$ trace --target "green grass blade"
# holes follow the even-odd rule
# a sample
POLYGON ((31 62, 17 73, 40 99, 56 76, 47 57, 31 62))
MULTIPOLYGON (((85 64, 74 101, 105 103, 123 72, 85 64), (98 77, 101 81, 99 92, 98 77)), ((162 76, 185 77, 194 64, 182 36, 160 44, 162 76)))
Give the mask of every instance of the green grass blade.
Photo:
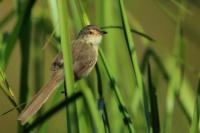
POLYGON ((98 85, 98 93, 99 97, 98 98, 98 108, 101 114, 104 126, 105 132, 106 132, 110 133, 111 131, 110 124, 108 119, 108 115, 107 112, 104 98, 103 93, 103 86, 102 81, 103 81, 101 77, 100 68, 98 67, 100 67, 97 63, 96 68, 97 77, 98 85))
POLYGON ((166 102, 166 106, 165 123, 163 132, 166 133, 171 132, 172 126, 172 121, 174 108, 176 96, 179 95, 180 89, 183 83, 183 67, 181 63, 179 61, 180 59, 184 59, 184 50, 185 45, 183 42, 182 24, 182 21, 184 16, 184 12, 182 10, 178 11, 180 12, 179 21, 176 26, 177 26, 174 46, 174 54, 175 56, 170 58, 170 65, 172 65, 168 67, 171 67, 170 76, 170 80, 168 85, 166 102))
POLYGON ((71 48, 72 49, 70 44, 69 41, 71 40, 69 40, 68 21, 70 20, 67 20, 68 17, 65 10, 69 9, 67 7, 67 3, 64 1, 59 1, 58 3, 59 15, 61 30, 61 46, 63 54, 64 61, 65 65, 64 64, 65 72, 66 76, 65 74, 67 84, 66 84, 68 89, 70 89, 67 91, 68 95, 70 95, 72 94, 74 90, 73 91, 74 87, 74 80, 72 68, 72 55, 71 50, 72 52, 71 48))
MULTIPOLYGON (((69 96, 73 94, 74 92, 74 78, 72 68, 72 50, 71 46, 69 42, 69 24, 69 20, 66 19, 70 17, 69 16, 67 12, 66 14, 67 8, 67 2, 64 0, 59 0, 58 3, 58 9, 60 25, 61 37, 61 46, 63 55, 64 65, 65 81, 66 79, 65 86, 66 84, 65 92, 67 92, 67 96, 69 96), (67 91, 66 89, 67 87, 67 91)), ((67 115, 67 129, 69 133, 78 132, 79 128, 78 127, 78 122, 76 116, 76 104, 74 103, 75 104, 68 106, 70 107, 66 107, 67 115)))
MULTIPOLYGON (((137 60, 137 56, 135 47, 132 37, 129 24, 128 21, 128 19, 125 11, 125 7, 123 1, 124 0, 120 0, 118 1, 119 3, 120 11, 121 15, 122 25, 124 29, 124 35, 126 42, 130 58, 131 58, 132 66, 135 74, 137 90, 139 95, 138 97, 139 99, 135 101, 139 101, 142 105, 143 109, 141 110, 143 111, 147 110, 145 109, 145 105, 147 105, 147 104, 143 98, 143 93, 144 95, 143 91, 144 87, 143 89, 143 80, 139 65, 139 64, 137 60)), ((148 114, 145 114, 145 111, 144 113, 146 117, 146 124, 148 128, 148 117, 147 119, 148 114)), ((138 106, 134 108, 136 108, 136 111, 139 107, 138 106)), ((140 104, 135 104, 138 105, 140 104)))
POLYGON ((71 8, 72 13, 72 17, 75 27, 75 28, 77 32, 80 31, 80 30, 84 24, 83 23, 81 19, 80 13, 79 12, 81 11, 78 10, 77 1, 75 0, 69 0, 70 10, 71 8))
POLYGON ((80 13, 78 14, 81 14, 80 17, 81 15, 82 25, 89 25, 90 23, 88 16, 81 1, 79 0, 77 0, 78 6, 78 7, 80 10, 79 11, 80 13))
MULTIPOLYGON (((147 39, 148 40, 154 42, 155 40, 155 39, 144 33, 135 29, 131 28, 131 30, 130 28, 131 32, 136 34, 147 39)), ((123 27, 121 26, 104 26, 100 28, 105 29, 119 29, 123 30, 123 27)))
POLYGON ((13 29, 6 45, 7 47, 5 49, 5 54, 4 52, 5 59, 2 67, 4 68, 7 65, 8 61, 8 60, 15 45, 21 31, 26 22, 26 19, 24 18, 28 18, 32 9, 34 5, 36 0, 32 0, 28 1, 24 6, 24 9, 22 13, 18 16, 17 21, 13 29))
MULTIPOLYGON (((33 5, 35 1, 33 0, 34 1, 29 1, 29 3, 25 3, 25 2, 20 3, 20 8, 19 6, 20 12, 19 11, 20 16, 19 18, 20 18, 23 20, 21 21, 23 26, 21 28, 18 35, 20 43, 21 55, 21 62, 20 79, 20 88, 19 101, 20 103, 24 103, 27 102, 28 98, 28 94, 29 88, 28 84, 29 76, 29 60, 30 50, 31 34, 31 7, 28 7, 29 6, 33 6, 33 5), (26 6, 29 8, 26 13, 24 10, 26 6), (23 15, 25 15, 26 19, 23 19, 23 15)), ((25 132, 24 129, 24 125, 23 127, 20 123, 19 126, 18 131, 21 132, 25 132)))
MULTIPOLYGON (((78 104, 76 104, 77 106, 77 112, 79 125, 79 129, 80 133, 82 131, 92 132, 92 126, 90 117, 88 113, 88 107, 87 109, 84 101, 84 99, 79 99, 76 103, 78 104)), ((81 85, 80 87, 82 87, 81 85)))
POLYGON ((150 64, 148 64, 148 82, 149 94, 151 109, 151 124, 153 132, 154 133, 158 133, 160 132, 160 128, 159 115, 158 107, 156 89, 152 81, 151 70, 150 64))
POLYGON ((134 43, 132 39, 132 36, 130 31, 130 27, 128 23, 128 19, 126 13, 125 14, 125 9, 124 4, 122 0, 119 0, 120 9, 122 20, 122 24, 124 28, 124 33, 126 42, 128 49, 129 55, 130 55, 133 66, 133 70, 134 69, 137 81, 137 85, 139 89, 142 89, 143 88, 142 81, 142 76, 140 72, 140 69, 138 64, 137 57, 135 49, 134 43))
MULTIPOLYGON (((180 90, 180 96, 178 97, 177 98, 178 103, 189 122, 191 122, 190 121, 192 117, 192 110, 193 104, 191 104, 193 100, 193 93, 190 86, 189 85, 187 80, 185 79, 183 79, 183 83, 180 90)), ((141 70, 143 74, 145 73, 145 69, 147 65, 148 61, 150 61, 151 58, 155 63, 157 64, 155 64, 160 71, 164 78, 166 83, 168 84, 169 82, 170 74, 167 70, 165 66, 161 60, 160 59, 158 55, 150 48, 148 48, 145 52, 143 56, 142 62, 141 65, 141 70)), ((182 63, 185 65, 188 65, 186 64, 182 63)))
POLYGON ((58 11, 57 1, 55 0, 48 0, 48 4, 50 8, 51 15, 51 19, 53 23, 53 27, 55 28, 55 33, 56 37, 60 36, 60 25, 58 24, 59 20, 58 11))
POLYGON ((7 80, 6 76, 0 68, 0 88, 6 96, 10 101, 15 108, 17 108, 18 112, 22 111, 20 110, 22 109, 18 108, 18 106, 17 101, 13 92, 7 80))
POLYGON ((25 19, 27 19, 27 20, 20 33, 19 37, 20 41, 21 55, 21 61, 22 59, 21 65, 20 82, 20 103, 23 103, 27 101, 28 97, 28 89, 29 91, 28 87, 29 71, 29 60, 30 50, 31 30, 31 26, 30 17, 25 19))
MULTIPOLYGON (((103 49, 105 55, 109 61, 109 66, 113 73, 115 77, 119 76, 118 69, 118 61, 116 57, 117 55, 118 57, 118 50, 119 50, 121 46, 117 46, 116 44, 119 43, 119 39, 112 39, 115 38, 120 38, 120 36, 117 30, 109 30, 104 27, 106 26, 115 24, 116 26, 119 22, 118 14, 116 14, 117 8, 115 8, 116 4, 115 5, 115 0, 96 0, 95 6, 96 8, 95 16, 96 24, 102 28, 100 29, 104 29, 109 32, 108 33, 103 39, 101 44, 101 48, 103 49)), ((99 69, 96 69, 97 74, 98 78, 97 80, 98 84, 98 93, 99 97, 98 102, 99 112, 101 113, 102 117, 102 121, 104 122, 104 126, 105 132, 115 132, 120 131, 118 129, 119 129, 123 129, 124 127, 123 123, 120 118, 116 119, 109 116, 120 116, 120 112, 116 111, 116 100, 113 94, 109 100, 107 100, 108 95, 106 90, 107 86, 108 80, 105 76, 107 76, 101 71, 105 69, 102 66, 100 69, 100 65, 97 65, 99 69), (120 128, 116 128, 114 127, 118 127, 120 128), (113 112, 110 114, 108 113, 113 112)))
POLYGON ((151 58, 156 64, 156 65, 162 74, 164 78, 166 81, 167 83, 169 80, 169 75, 163 63, 160 59, 158 55, 157 55, 155 51, 150 48, 148 48, 145 52, 143 56, 142 62, 140 67, 141 69, 141 71, 144 75, 145 71, 146 66, 147 68, 148 63, 150 60, 151 58))
POLYGON ((82 97, 82 93, 81 92, 77 92, 75 93, 67 98, 68 99, 65 99, 58 104, 53 107, 49 110, 43 115, 38 118, 32 123, 26 127, 26 130, 27 132, 32 130, 36 127, 40 125, 40 124, 45 122, 45 121, 49 119, 59 111, 65 107, 70 105, 73 104, 74 104, 74 103, 77 99, 82 97))
POLYGON ((137 33, 137 30, 135 33, 139 35, 142 45, 146 46, 145 47, 150 45, 151 43, 149 42, 154 41, 156 41, 154 39, 146 34, 143 26, 142 25, 142 24, 136 17, 133 13, 128 10, 127 9, 127 13, 129 20, 130 24, 130 28, 133 24, 135 30, 136 28, 139 32, 140 30, 140 33, 137 33), (149 36, 145 38, 143 37, 142 36, 142 35, 146 35, 149 36), (143 34, 140 34, 141 33, 143 34))
POLYGON ((200 78, 199 76, 197 90, 197 94, 195 104, 193 116, 191 124, 190 133, 196 133, 200 132, 199 126, 200 120, 200 78))
POLYGON ((127 126, 130 132, 134 132, 134 128, 132 124, 133 124, 128 112, 122 98, 121 94, 120 94, 118 86, 116 85, 115 78, 113 77, 111 72, 108 66, 102 51, 101 50, 100 48, 99 50, 100 60, 101 60, 106 71, 106 73, 108 76, 111 84, 111 88, 112 88, 116 97, 118 105, 119 105, 120 112, 122 113, 125 125, 127 126))
POLYGON ((80 89, 83 94, 83 96, 89 111, 92 119, 92 123, 93 127, 94 127, 93 132, 102 133, 103 133, 104 130, 102 121, 101 122, 100 116, 98 112, 97 107, 92 94, 89 87, 88 89, 86 85, 83 85, 85 86, 80 89))

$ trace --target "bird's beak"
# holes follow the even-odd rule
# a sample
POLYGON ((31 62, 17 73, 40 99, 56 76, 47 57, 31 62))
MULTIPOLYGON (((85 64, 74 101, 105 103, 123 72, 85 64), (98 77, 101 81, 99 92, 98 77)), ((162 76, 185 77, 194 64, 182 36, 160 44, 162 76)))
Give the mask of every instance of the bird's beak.
POLYGON ((108 33, 105 31, 100 31, 100 33, 103 35, 108 33))

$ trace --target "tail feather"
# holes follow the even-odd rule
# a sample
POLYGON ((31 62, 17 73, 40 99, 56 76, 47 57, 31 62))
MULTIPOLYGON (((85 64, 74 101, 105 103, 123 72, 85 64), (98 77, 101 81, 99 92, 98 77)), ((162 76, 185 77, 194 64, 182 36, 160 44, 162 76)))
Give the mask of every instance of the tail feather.
POLYGON ((29 118, 35 114, 42 106, 47 100, 56 89, 59 84, 64 80, 64 75, 62 71, 59 71, 55 73, 50 81, 36 94, 30 102, 25 108, 19 116, 18 119, 21 123, 23 125, 27 122, 29 118))

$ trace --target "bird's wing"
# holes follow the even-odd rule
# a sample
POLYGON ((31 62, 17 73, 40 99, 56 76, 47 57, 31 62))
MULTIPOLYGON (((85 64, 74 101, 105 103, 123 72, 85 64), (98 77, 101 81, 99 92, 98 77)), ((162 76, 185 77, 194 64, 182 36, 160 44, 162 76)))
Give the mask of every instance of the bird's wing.
POLYGON ((63 69, 64 62, 63 61, 63 57, 62 53, 58 53, 56 57, 54 59, 52 63, 51 67, 52 77, 58 70, 63 69))
POLYGON ((73 70, 76 78, 80 78, 88 75, 88 74, 92 69, 96 63, 98 54, 97 47, 97 46, 88 43, 84 43, 84 41, 80 41, 78 42, 74 42, 72 46, 72 50, 73 64, 73 70))

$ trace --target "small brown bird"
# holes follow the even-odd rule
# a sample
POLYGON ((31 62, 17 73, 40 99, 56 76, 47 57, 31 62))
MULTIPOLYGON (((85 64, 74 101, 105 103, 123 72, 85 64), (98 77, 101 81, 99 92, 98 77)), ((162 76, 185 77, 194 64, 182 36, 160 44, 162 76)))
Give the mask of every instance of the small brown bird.
MULTIPOLYGON (((101 30, 101 29, 94 25, 88 25, 81 30, 77 37, 72 43, 72 51, 73 67, 73 71, 75 79, 75 81, 79 80, 79 79, 88 75, 94 67, 97 61, 98 53, 98 45, 101 41, 102 39, 102 35, 106 34, 107 32, 101 30)), ((25 108, 19 116, 18 119, 21 123, 23 125, 27 122, 29 118, 35 114, 42 106, 47 100, 51 94, 55 91, 58 85, 64 81, 63 59, 62 53, 59 53, 55 58, 52 64, 52 76, 48 83, 36 94, 30 102, 25 108)))

